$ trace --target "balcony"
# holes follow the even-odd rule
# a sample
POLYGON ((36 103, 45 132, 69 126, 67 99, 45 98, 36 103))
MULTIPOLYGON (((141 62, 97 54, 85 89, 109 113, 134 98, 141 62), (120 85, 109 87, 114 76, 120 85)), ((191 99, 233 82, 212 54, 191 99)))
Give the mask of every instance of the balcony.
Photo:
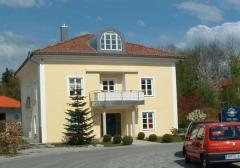
POLYGON ((91 106, 94 107, 99 107, 116 106, 123 106, 136 105, 140 105, 144 104, 144 93, 141 91, 135 91, 131 90, 129 91, 116 91, 112 92, 96 91, 90 93, 90 98, 91 106))

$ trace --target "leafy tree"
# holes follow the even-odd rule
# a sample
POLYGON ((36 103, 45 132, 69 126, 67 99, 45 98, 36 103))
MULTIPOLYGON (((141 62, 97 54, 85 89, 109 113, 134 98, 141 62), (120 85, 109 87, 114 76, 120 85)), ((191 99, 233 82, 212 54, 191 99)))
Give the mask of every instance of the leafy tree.
POLYGON ((12 70, 8 70, 10 69, 6 68, 5 72, 2 73, 2 82, 0 82, 0 95, 3 95, 18 99, 20 99, 20 84, 19 79, 16 78, 14 73, 16 73, 12 70))
POLYGON ((78 145, 87 144, 91 142, 94 137, 92 127, 93 126, 92 117, 89 117, 90 113, 91 113, 87 107, 86 109, 86 102, 84 102, 85 97, 81 96, 79 90, 76 90, 75 93, 76 93, 75 96, 71 97, 72 101, 72 103, 68 104, 71 108, 72 109, 68 109, 66 113, 69 116, 65 119, 69 122, 65 126, 66 132, 65 134, 67 138, 69 144, 74 145, 78 145))

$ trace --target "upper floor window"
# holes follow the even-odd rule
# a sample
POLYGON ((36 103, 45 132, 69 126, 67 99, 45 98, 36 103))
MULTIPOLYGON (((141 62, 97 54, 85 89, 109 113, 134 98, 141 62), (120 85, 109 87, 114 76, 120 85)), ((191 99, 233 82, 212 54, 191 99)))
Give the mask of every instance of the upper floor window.
POLYGON ((102 87, 103 91, 107 92, 111 92, 115 91, 115 81, 113 80, 102 80, 102 87))
POLYGON ((110 50, 121 51, 122 49, 122 40, 120 36, 116 33, 112 31, 108 31, 104 33, 103 33, 100 40, 100 44, 101 50, 110 50))
POLYGON ((141 89, 144 93, 145 96, 153 96, 154 95, 153 92, 154 91, 153 88, 154 90, 153 85, 153 78, 141 78, 141 89))
POLYGON ((69 77, 68 81, 69 83, 69 96, 73 96, 75 95, 77 90, 81 91, 80 92, 80 95, 83 96, 83 78, 81 77, 69 77))

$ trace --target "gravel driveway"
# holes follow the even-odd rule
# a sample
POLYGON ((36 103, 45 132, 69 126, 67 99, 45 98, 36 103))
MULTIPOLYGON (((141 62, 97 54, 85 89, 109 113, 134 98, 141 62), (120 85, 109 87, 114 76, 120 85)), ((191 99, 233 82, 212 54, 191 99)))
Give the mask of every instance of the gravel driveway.
MULTIPOLYGON (((181 150, 182 144, 177 144, 157 144, 142 146, 130 146, 124 147, 95 149, 87 150, 75 149, 71 150, 55 149, 51 149, 50 148, 51 152, 41 153, 32 155, 0 160, 0 168, 200 168, 200 166, 197 162, 189 165, 184 165, 184 158, 181 157, 181 150)), ((240 166, 234 165, 223 166, 218 165, 214 167, 231 168, 240 168, 240 166)))

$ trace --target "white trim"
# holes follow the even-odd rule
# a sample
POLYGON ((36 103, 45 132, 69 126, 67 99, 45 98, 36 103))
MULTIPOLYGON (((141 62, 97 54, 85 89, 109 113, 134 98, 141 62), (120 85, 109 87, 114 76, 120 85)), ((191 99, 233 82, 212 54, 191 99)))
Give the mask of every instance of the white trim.
POLYGON ((86 96, 85 91, 86 90, 85 87, 85 80, 84 76, 76 75, 68 75, 67 78, 67 95, 69 99, 71 97, 70 92, 70 87, 69 78, 82 78, 81 82, 82 90, 83 88, 82 92, 82 95, 80 96, 86 96))
POLYGON ((176 76, 176 68, 175 64, 172 64, 172 88, 173 96, 172 94, 173 98, 173 120, 174 124, 173 126, 174 128, 178 128, 178 115, 177 100, 177 91, 176 76))
POLYGON ((142 131, 155 131, 156 129, 156 110, 144 110, 142 111, 141 112, 141 127, 142 131), (143 126, 143 113, 147 113, 148 112, 152 112, 153 114, 153 128, 151 129, 144 129, 143 126))
POLYGON ((45 92, 46 94, 45 85, 45 66, 43 62, 42 61, 39 65, 39 74, 40 90, 40 106, 41 122, 41 142, 43 143, 47 143, 47 130, 46 125, 47 127, 46 110, 46 97, 45 92))
POLYGON ((132 69, 106 69, 108 68, 104 69, 95 69, 87 68, 86 71, 88 73, 100 73, 98 72, 107 73, 138 73, 138 70, 132 69))
POLYGON ((139 90, 142 91, 141 83, 142 79, 147 78, 152 79, 152 95, 144 95, 145 98, 155 98, 156 96, 156 90, 155 77, 153 76, 140 76, 139 85, 139 90))

